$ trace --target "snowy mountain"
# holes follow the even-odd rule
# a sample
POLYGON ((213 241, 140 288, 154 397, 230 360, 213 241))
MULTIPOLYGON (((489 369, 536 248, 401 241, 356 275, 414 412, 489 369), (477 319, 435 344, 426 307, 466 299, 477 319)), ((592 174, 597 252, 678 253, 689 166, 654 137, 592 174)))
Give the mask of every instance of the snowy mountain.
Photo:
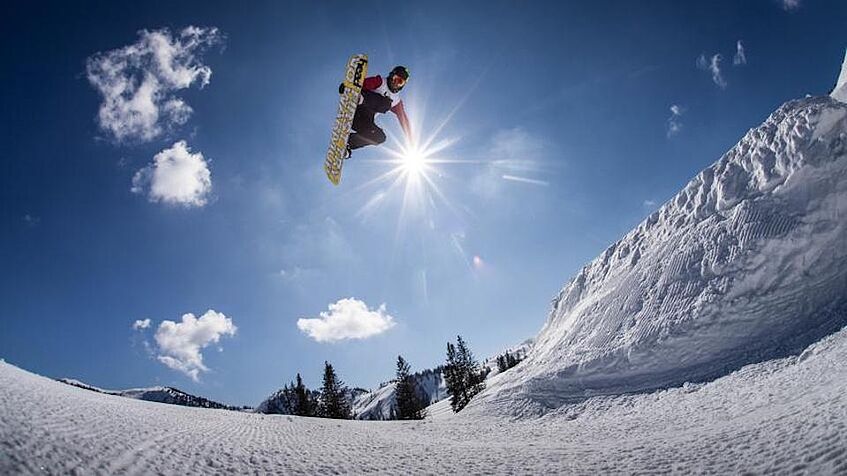
POLYGON ((831 96, 789 101, 772 114, 762 125, 749 131, 729 152, 690 181, 678 194, 583 269, 561 290, 527 360, 510 372, 494 378, 476 403, 486 402, 507 413, 537 413, 591 396, 646 391, 713 379, 749 364, 794 354, 847 324, 847 103, 847 75, 847 61, 831 96))
POLYGON ((201 397, 189 394, 173 387, 160 386, 145 388, 139 388, 123 390, 105 390, 74 379, 63 378, 58 381, 69 385, 100 393, 147 401, 192 407, 209 408, 233 410, 240 410, 241 408, 226 405, 201 397))
MULTIPOLYGON (((392 409, 395 403, 396 382, 392 381, 382 385, 377 389, 357 396, 352 403, 353 412, 357 419, 366 420, 386 420, 391 418, 392 409)), ((419 396, 429 405, 440 401, 448 396, 442 374, 442 367, 432 368, 410 375, 419 391, 419 396)))

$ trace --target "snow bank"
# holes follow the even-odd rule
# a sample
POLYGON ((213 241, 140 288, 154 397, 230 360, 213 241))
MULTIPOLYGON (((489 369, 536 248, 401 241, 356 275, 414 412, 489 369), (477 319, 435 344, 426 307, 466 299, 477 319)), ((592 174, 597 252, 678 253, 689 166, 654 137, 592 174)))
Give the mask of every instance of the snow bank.
POLYGON ((845 59, 838 79, 836 85, 831 94, 832 97, 838 100, 843 102, 847 102, 847 50, 845 53, 845 59))
POLYGON ((516 413, 541 411, 591 396, 644 391, 715 378, 751 363, 792 354, 847 323, 847 105, 827 96, 787 102, 714 164, 690 181, 680 193, 579 272, 561 291, 528 359, 508 373, 495 377, 477 402, 500 402, 500 411, 516 413))
POLYGON ((847 328, 815 344, 798 356, 751 365, 716 381, 646 394, 593 398, 534 419, 513 421, 465 412, 453 415, 446 399, 432 407, 430 420, 405 422, 343 421, 184 407, 123 398, 73 387, 0 363, 0 474, 449 474, 688 474, 707 470, 715 474, 844 474, 847 470, 847 364, 847 328))

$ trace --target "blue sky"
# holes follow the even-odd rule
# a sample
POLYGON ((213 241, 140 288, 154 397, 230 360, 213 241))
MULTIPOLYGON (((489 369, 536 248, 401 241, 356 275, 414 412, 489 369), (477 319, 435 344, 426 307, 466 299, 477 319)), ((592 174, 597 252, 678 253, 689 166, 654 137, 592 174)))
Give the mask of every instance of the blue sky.
POLYGON ((347 384, 371 388, 391 378, 397 353, 420 369, 441 363, 446 341, 461 333, 478 356, 490 355, 534 335, 544 323, 551 299, 576 271, 658 207, 784 101, 808 94, 826 94, 835 82, 846 43, 847 3, 762 0, 745 2, 489 2, 363 3, 355 12, 344 2, 189 3, 124 6, 109 2, 80 4, 15 2, 3 6, 0 48, 2 93, 0 153, 0 357, 29 370, 52 377, 74 377, 108 389, 165 383, 227 403, 253 405, 301 372, 309 385, 318 386, 324 359, 333 363, 347 384), (395 168, 389 149, 398 150, 400 127, 391 115, 377 119, 391 137, 384 147, 361 149, 345 166, 342 184, 334 188, 322 172, 345 59, 357 52, 370 54, 371 72, 384 74, 397 63, 409 66, 412 75, 403 97, 419 139, 445 146, 430 157, 429 185, 414 189, 415 178, 378 179, 395 168), (146 128, 110 129, 97 116, 105 100, 86 71, 87 63, 140 42, 140 29, 158 33, 185 48, 188 85, 161 88, 155 121, 146 128), (319 319, 321 314, 378 324, 370 337, 319 342, 298 326, 298 319, 319 319), (153 157, 172 158, 201 180, 175 195, 153 157), (188 26, 201 27, 196 48, 180 33, 188 26), (180 318, 188 312, 202 319, 186 325, 180 318), (733 64, 741 42, 746 61, 733 64), (147 329, 133 329, 134 322, 150 319, 147 329), (717 53, 719 72, 709 70, 717 53))

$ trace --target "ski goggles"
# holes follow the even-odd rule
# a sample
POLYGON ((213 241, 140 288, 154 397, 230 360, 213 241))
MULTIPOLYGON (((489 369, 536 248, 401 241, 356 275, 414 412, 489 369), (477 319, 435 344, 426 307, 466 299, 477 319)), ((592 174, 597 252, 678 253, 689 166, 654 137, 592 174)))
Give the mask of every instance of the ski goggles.
POLYGON ((392 86, 396 88, 401 88, 406 85, 407 80, 401 76, 396 74, 391 77, 392 86))

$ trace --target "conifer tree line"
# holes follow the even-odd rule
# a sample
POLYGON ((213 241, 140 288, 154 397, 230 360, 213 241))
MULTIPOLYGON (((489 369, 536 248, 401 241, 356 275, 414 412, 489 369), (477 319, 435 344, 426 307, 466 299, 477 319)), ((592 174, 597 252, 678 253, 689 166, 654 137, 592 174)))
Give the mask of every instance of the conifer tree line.
POLYGON ((517 365, 522 359, 517 353, 511 353, 507 351, 504 354, 497 356, 496 360, 499 372, 504 372, 509 369, 517 365))
POLYGON ((301 374, 296 374, 296 381, 287 384, 269 400, 269 406, 266 410, 266 413, 274 413, 295 415, 302 416, 316 416, 317 412, 317 407, 318 395, 306 388, 302 381, 301 374))
POLYGON ((468 404, 473 397, 484 389, 486 372, 481 370, 472 353, 461 336, 457 336, 457 342, 455 346, 452 342, 447 342, 447 360, 444 370, 444 378, 450 398, 451 407, 454 412, 459 412, 468 404))
MULTIPOLYGON (((304 385, 300 374, 298 373, 295 381, 288 384, 269 398, 266 407, 260 410, 265 413, 271 413, 339 419, 353 419, 351 405, 350 390, 337 375, 333 367, 329 362, 325 362, 322 387, 319 391, 310 390, 304 385)), ((395 400, 390 412, 390 419, 408 420, 423 419, 426 413, 424 409, 430 401, 422 393, 411 374, 411 367, 402 356, 398 356, 395 384, 395 400)))
POLYGON ((322 388, 318 391, 310 390, 305 386, 299 373, 297 375, 295 381, 288 384, 269 398, 267 407, 259 411, 270 413, 341 419, 352 419, 352 413, 348 396, 349 390, 338 377, 330 362, 325 362, 322 388))
MULTIPOLYGON (((400 354, 397 358, 396 365, 394 401, 390 409, 389 419, 404 420, 424 419, 431 397, 420 389, 418 384, 419 378, 440 373, 446 385, 452 410, 457 413, 464 408, 474 396, 485 388, 485 379, 490 369, 482 369, 467 344, 460 335, 455 343, 447 342, 447 360, 443 366, 412 374, 410 365, 400 354)), ((330 363, 325 361, 321 390, 311 390, 306 387, 299 372, 294 380, 272 395, 260 408, 259 412, 339 419, 353 419, 352 407, 353 394, 364 389, 350 390, 339 377, 330 363)), ((501 373, 521 361, 519 355, 507 352, 496 359, 501 373)))

